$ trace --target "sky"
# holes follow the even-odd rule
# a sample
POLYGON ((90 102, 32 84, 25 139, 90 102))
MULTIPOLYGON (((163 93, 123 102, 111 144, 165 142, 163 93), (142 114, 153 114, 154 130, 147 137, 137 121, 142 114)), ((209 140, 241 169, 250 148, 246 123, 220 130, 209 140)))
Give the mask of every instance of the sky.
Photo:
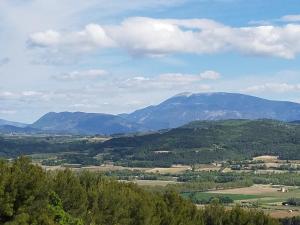
POLYGON ((183 92, 230 92, 247 94, 274 100, 283 100, 300 102, 300 5, 298 0, 134 0, 12 0, 0 0, 0 119, 31 123, 47 112, 78 111, 118 114, 127 113, 146 106, 158 104, 170 97, 183 92))

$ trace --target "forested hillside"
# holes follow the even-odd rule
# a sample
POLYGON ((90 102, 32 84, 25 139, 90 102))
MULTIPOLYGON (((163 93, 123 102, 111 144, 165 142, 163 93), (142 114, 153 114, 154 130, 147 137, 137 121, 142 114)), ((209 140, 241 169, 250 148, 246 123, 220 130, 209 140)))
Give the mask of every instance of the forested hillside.
POLYGON ((97 145, 81 138, 76 136, 41 136, 35 135, 29 136, 0 136, 0 157, 13 158, 17 157, 21 155, 27 155, 35 153, 58 153, 70 151, 75 152, 80 152, 89 151, 93 149, 95 150, 97 145))
POLYGON ((183 164, 203 163, 210 162, 217 160, 240 159, 250 158, 254 156, 263 155, 278 155, 280 159, 300 159, 300 125, 270 120, 226 120, 224 121, 196 121, 182 127, 159 133, 129 137, 114 138, 103 143, 100 147, 101 151, 109 152, 113 160, 131 164, 135 162, 141 164, 142 162, 146 165, 151 163, 163 165, 168 165, 176 163, 183 164))
MULTIPOLYGON (((108 138, 99 136, 94 137, 72 136, 42 136, 36 135, 28 136, 0 136, 0 156, 9 158, 13 158, 22 155, 28 155, 36 153, 55 153, 59 154, 70 152, 77 154, 85 154, 85 158, 92 158, 98 154, 99 163, 105 161, 112 161, 127 166, 149 167, 158 166, 169 166, 173 164, 189 164, 206 163, 215 161, 248 159, 254 156, 265 155, 275 155, 284 160, 300 159, 300 125, 291 123, 269 120, 227 120, 223 121, 196 121, 179 128, 157 132, 149 134, 138 134, 112 138, 103 143, 97 139, 104 140, 108 138)), ((72 163, 82 163, 77 160, 72 160, 72 163)))
POLYGON ((272 219, 261 212, 255 211, 245 211, 238 207, 231 210, 226 210, 215 202, 211 205, 204 209, 199 210, 191 203, 181 198, 175 193, 171 191, 162 194, 146 192, 132 183, 121 183, 102 176, 98 174, 93 174, 86 172, 76 174, 67 170, 47 173, 37 166, 33 165, 25 158, 21 158, 11 163, 0 161, 0 224, 9 225, 25 225, 29 224, 44 225, 136 225, 227 225, 235 224, 254 225, 275 225, 279 222, 272 219))

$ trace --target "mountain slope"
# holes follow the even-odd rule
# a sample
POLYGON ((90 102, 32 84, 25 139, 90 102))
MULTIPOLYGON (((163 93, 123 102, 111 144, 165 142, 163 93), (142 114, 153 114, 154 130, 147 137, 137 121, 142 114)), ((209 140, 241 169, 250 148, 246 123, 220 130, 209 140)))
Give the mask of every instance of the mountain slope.
POLYGON ((296 124, 300 124, 300 120, 296 120, 298 121, 292 121, 289 123, 296 124))
POLYGON ((14 122, 1 119, 0 120, 0 126, 10 125, 11 126, 20 127, 24 127, 28 125, 26 124, 21 123, 17 122, 14 122))
POLYGON ((32 134, 41 133, 41 131, 37 129, 29 127, 29 126, 24 127, 20 127, 9 125, 2 125, 4 126, 0 126, 0 133, 5 134, 15 133, 22 134, 32 134))
POLYGON ((45 131, 56 131, 69 133, 80 134, 104 134, 108 135, 116 133, 124 133, 135 132, 139 130, 139 127, 134 123, 129 122, 121 117, 113 115, 105 114, 90 113, 76 112, 73 113, 69 112, 64 112, 58 113, 50 112, 42 117, 37 121, 29 127, 39 129, 45 131))
POLYGON ((300 120, 300 104, 289 102, 277 101, 273 101, 247 95, 231 93, 202 93, 200 94, 184 93, 175 96, 167 100, 156 106, 151 106, 134 112, 123 117, 131 121, 138 123, 147 128, 154 130, 177 127, 196 120, 213 120, 236 119, 261 119, 265 118, 270 119, 286 121, 300 120))
POLYGON ((182 163, 187 164, 209 162, 216 160, 241 159, 266 154, 273 155, 277 155, 282 159, 300 159, 300 125, 296 125, 288 123, 270 120, 227 120, 223 121, 197 121, 181 127, 162 133, 158 133, 141 136, 114 138, 103 143, 100 149, 104 150, 109 148, 114 159, 119 159, 124 162, 129 161, 134 161, 160 163, 159 165, 182 163))
POLYGON ((175 96, 155 106, 151 106, 141 109, 129 114, 124 114, 114 115, 95 113, 84 113, 80 112, 72 113, 68 112, 56 113, 48 113, 29 127, 49 131, 54 131, 67 133, 86 134, 106 134, 125 133, 145 131, 153 131, 178 127, 193 121, 202 120, 250 119, 271 119, 285 121, 295 121, 300 120, 300 104, 290 102, 274 101, 264 99, 247 95, 230 93, 203 93, 199 94, 184 93, 175 96))

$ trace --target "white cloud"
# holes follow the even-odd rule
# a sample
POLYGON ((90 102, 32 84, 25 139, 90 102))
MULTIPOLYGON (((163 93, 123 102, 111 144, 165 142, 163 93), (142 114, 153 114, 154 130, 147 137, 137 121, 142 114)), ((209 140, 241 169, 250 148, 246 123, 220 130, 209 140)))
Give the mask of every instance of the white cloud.
POLYGON ((253 93, 271 92, 280 93, 291 92, 300 91, 300 84, 296 84, 280 83, 266 83, 266 84, 250 86, 243 90, 243 91, 253 93))
POLYGON ((280 18, 282 19, 279 20, 286 22, 300 22, 300 14, 297 14, 293 15, 286 15, 280 18))
POLYGON ((0 92, 0 98, 5 98, 14 96, 14 93, 13 93, 9 91, 4 91, 0 92))
POLYGON ((68 107, 76 109, 78 108, 93 109, 97 109, 98 107, 99 106, 92 104, 80 103, 76 103, 71 105, 68 107))
POLYGON ((38 98, 42 97, 46 95, 46 91, 45 93, 38 91, 30 90, 27 90, 23 91, 19 91, 15 92, 9 91, 4 91, 0 92, 0 99, 18 99, 23 100, 28 98, 28 99, 38 98))
POLYGON ((191 74, 173 73, 162 74, 157 77, 159 78, 156 78, 157 81, 174 83, 177 84, 186 84, 200 81, 205 80, 215 80, 219 78, 220 76, 220 74, 214 71, 206 71, 202 73, 201 73, 198 75, 191 74))
POLYGON ((202 84, 203 81, 208 80, 214 80, 219 79, 221 75, 217 71, 208 70, 210 71, 205 71, 199 74, 194 74, 172 73, 166 73, 158 75, 153 77, 149 77, 137 76, 129 79, 123 80, 119 80, 118 87, 126 89, 131 88, 134 90, 152 90, 152 91, 161 89, 168 90, 173 90, 180 89, 184 88, 184 90, 194 89, 195 87, 199 87, 199 91, 211 89, 209 85, 202 84))
POLYGON ((268 25, 264 26, 234 27, 227 26, 212 20, 204 19, 157 19, 141 17, 135 17, 124 20, 120 25, 110 26, 102 26, 94 24, 87 25, 83 31, 67 32, 49 31, 32 34, 29 40, 33 46, 38 46, 47 47, 51 50, 55 49, 62 51, 68 50, 77 51, 84 51, 97 50, 105 48, 121 48, 134 55, 138 54, 152 56, 160 56, 178 53, 209 54, 230 51, 235 51, 244 54, 255 55, 274 56, 289 59, 294 58, 300 51, 300 25, 294 24, 288 24, 281 26, 268 25))
POLYGON ((80 71, 74 71, 67 73, 62 74, 53 76, 52 77, 57 80, 68 81, 84 80, 88 80, 100 78, 108 74, 108 72, 104 70, 96 69, 90 69, 92 70, 80 71))
POLYGON ((17 113, 17 111, 13 110, 0 110, 0 114, 8 115, 12 115, 17 113))
POLYGON ((131 111, 141 107, 147 106, 151 104, 156 104, 171 96, 186 91, 199 92, 212 91, 211 82, 215 82, 218 73, 211 70, 196 74, 171 73, 159 74, 155 76, 131 76, 133 77, 111 75, 97 82, 82 84, 83 79, 91 78, 91 79, 104 76, 107 72, 100 70, 89 70, 85 71, 77 71, 61 75, 60 79, 67 80, 79 80, 81 84, 76 87, 60 83, 55 90, 46 88, 38 90, 24 90, 20 91, 4 90, 0 91, 0 99, 3 107, 15 106, 10 110, 20 111, 29 109, 33 111, 38 110, 43 110, 43 112, 52 111, 63 111, 67 110, 71 111, 75 110, 91 112, 118 113, 131 111))
POLYGON ((209 70, 205 71, 200 74, 200 76, 202 79, 215 80, 219 79, 221 76, 221 74, 215 71, 209 70))
POLYGON ((21 91, 21 96, 30 97, 40 96, 44 95, 40 92, 34 91, 23 91, 22 93, 21 91))
POLYGON ((283 23, 287 24, 290 23, 296 23, 300 22, 300 14, 294 14, 292 15, 286 15, 279 18, 264 20, 253 20, 248 23, 248 24, 253 25, 270 26, 272 26, 272 24, 283 23))
MULTIPOLYGON (((219 78, 220 74, 211 70, 209 71, 205 71, 199 74, 167 73, 150 77, 140 76, 136 76, 131 78, 110 76, 100 82, 96 82, 85 86, 81 85, 77 88, 66 88, 64 84, 61 89, 51 91, 49 90, 34 90, 12 91, 4 91, 0 92, 0 100, 16 106, 26 104, 26 107, 36 104, 41 105, 52 105, 65 107, 67 101, 70 108, 75 108, 98 109, 104 107, 103 102, 107 102, 111 106, 112 101, 116 102, 113 104, 126 104, 126 97, 132 101, 136 101, 141 104, 148 95, 157 95, 157 98, 162 99, 161 93, 168 93, 167 96, 185 91, 193 91, 198 92, 211 90, 211 85, 204 82, 207 81, 213 81, 219 78), (136 100, 136 94, 141 92, 149 94, 144 95, 139 94, 140 99, 136 100), (120 96, 122 96, 123 100, 119 100, 120 96), (101 100, 99 101, 99 96, 101 96, 101 100)), ((75 71, 55 77, 57 79, 67 81, 83 81, 86 79, 94 79, 105 76, 107 72, 103 70, 88 70, 86 71, 75 71)), ((131 107, 134 103, 130 103, 131 107)))
POLYGON ((34 45, 42 47, 46 46, 51 47, 49 46, 54 46, 60 43, 61 35, 56 31, 50 30, 46 30, 48 31, 35 33, 30 36, 30 43, 34 44, 34 45))
POLYGON ((97 49, 113 47, 115 46, 114 41, 109 38, 106 33, 102 27, 96 24, 88 24, 84 30, 75 32, 65 33, 60 33, 56 31, 50 30, 44 32, 40 32, 32 34, 29 38, 29 44, 31 47, 35 47, 50 48, 52 52, 54 50, 78 51, 82 52, 83 51, 89 51, 97 49))
POLYGON ((135 76, 137 77, 133 77, 132 80, 141 81, 148 81, 152 79, 140 76, 135 76))

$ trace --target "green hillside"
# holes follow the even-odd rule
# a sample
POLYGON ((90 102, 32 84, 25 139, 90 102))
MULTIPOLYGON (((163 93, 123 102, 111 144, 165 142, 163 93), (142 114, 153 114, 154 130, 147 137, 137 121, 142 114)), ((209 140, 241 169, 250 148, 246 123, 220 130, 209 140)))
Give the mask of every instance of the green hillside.
POLYGON ((98 152, 106 152, 111 159, 125 163, 134 164, 150 164, 167 165, 176 163, 187 164, 211 162, 217 160, 240 159, 250 158, 254 156, 263 155, 277 155, 282 159, 300 159, 300 125, 270 120, 227 120, 223 121, 197 121, 181 127, 164 132, 138 136, 115 138, 105 142, 100 147, 98 152))

